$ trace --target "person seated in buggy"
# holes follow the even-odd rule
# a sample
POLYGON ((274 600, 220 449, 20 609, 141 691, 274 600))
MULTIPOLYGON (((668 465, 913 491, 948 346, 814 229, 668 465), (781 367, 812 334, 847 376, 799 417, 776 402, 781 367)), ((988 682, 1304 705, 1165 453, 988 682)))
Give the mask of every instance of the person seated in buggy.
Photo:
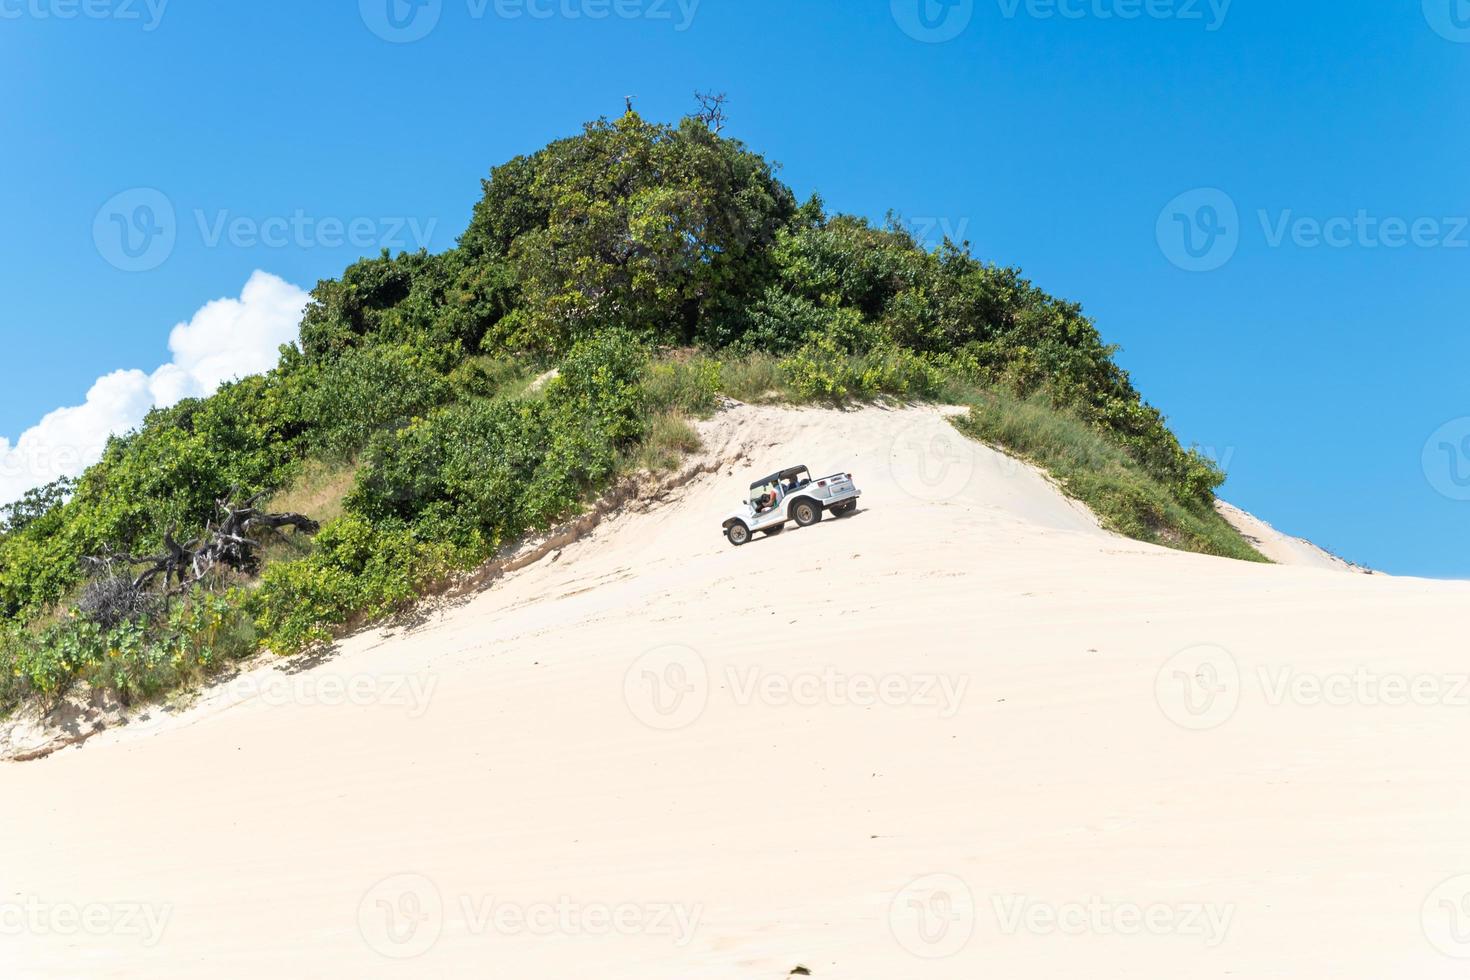
POLYGON ((762 488, 761 492, 754 500, 756 513, 763 513, 776 507, 783 495, 778 481, 773 481, 762 488))

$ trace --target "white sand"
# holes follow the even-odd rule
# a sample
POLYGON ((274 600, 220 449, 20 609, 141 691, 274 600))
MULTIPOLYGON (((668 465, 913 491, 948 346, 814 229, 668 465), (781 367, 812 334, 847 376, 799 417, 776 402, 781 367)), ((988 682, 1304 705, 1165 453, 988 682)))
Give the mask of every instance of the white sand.
POLYGON ((1106 534, 1030 469, 958 438, 935 411, 735 411, 709 425, 712 451, 741 462, 692 483, 650 512, 628 515, 412 631, 354 636, 329 661, 291 676, 268 666, 247 680, 274 684, 265 695, 220 697, 167 724, 108 733, 43 760, 0 767, 0 977, 436 977, 773 978, 804 964, 816 978, 1462 977, 1469 966, 1436 950, 1470 954, 1448 914, 1470 888, 1444 879, 1470 871, 1470 785, 1463 760, 1470 733, 1463 623, 1470 586, 1297 567, 1261 566, 1166 551, 1106 534), (795 462, 853 472, 866 494, 858 514, 731 549, 717 523, 753 475, 795 462), (1339 705, 1273 693, 1284 669, 1301 678, 1362 674, 1339 705), (1396 704, 1382 677, 1418 679, 1421 704, 1396 704), (67 928, 66 910, 93 907, 92 929, 67 928), (156 937, 138 911, 167 921, 156 937))
POLYGON ((1363 573, 1368 570, 1335 555, 1305 539, 1285 534, 1259 518, 1222 500, 1216 500, 1216 510, 1223 517, 1263 555, 1275 563, 1363 573))

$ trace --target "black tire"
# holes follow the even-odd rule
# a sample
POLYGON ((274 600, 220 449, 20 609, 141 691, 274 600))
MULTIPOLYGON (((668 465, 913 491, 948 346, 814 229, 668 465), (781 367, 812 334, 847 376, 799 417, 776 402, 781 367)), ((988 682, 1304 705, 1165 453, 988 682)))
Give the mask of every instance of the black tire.
POLYGON ((819 522, 822 518, 823 512, 820 506, 807 499, 801 499, 794 504, 790 514, 799 526, 806 527, 819 522))
POLYGON ((832 508, 832 513, 838 517, 844 517, 852 513, 856 508, 856 501, 848 501, 839 504, 832 508))
POLYGON ((784 529, 784 525, 777 525, 773 527, 765 530, 762 532, 768 536, 774 536, 778 534, 784 529))
POLYGON ((731 544, 738 547, 747 543, 750 539, 750 532, 748 527, 744 524, 740 522, 736 522, 727 527, 727 537, 731 544))

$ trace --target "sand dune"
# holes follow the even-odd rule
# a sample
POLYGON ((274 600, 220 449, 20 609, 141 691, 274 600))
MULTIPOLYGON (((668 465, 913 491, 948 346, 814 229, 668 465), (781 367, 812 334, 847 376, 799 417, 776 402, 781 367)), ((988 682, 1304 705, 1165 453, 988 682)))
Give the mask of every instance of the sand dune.
POLYGON ((1368 569, 1341 558, 1305 539, 1285 534, 1259 518, 1222 500, 1216 500, 1216 510, 1263 555, 1275 563, 1362 573, 1369 573, 1368 569))
POLYGON ((355 635, 319 664, 264 665, 180 715, 107 734, 39 761, 1 766, 0 977, 429 977, 783 978, 800 964, 817 977, 1463 977, 1470 939, 1457 916, 1470 892, 1469 787, 1461 763, 1470 725, 1461 629, 1470 586, 1285 565, 1259 566, 1168 551, 1110 535, 1032 469, 958 437, 936 410, 799 411, 738 407, 705 424, 709 453, 724 465, 413 627, 355 635), (795 462, 854 473, 866 496, 857 514, 730 548, 718 524, 752 476, 795 462))

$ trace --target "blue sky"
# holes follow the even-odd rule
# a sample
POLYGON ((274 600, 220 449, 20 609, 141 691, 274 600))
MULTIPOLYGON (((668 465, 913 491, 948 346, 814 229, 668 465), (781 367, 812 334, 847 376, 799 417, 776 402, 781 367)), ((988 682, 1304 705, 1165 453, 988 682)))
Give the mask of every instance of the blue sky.
POLYGON ((845 0, 423 0, 345 2, 168 3, 144 0, 0 0, 0 185, 5 365, 0 434, 12 441, 55 407, 80 404, 95 380, 122 367, 151 371, 170 360, 169 332, 213 299, 238 296, 256 269, 307 289, 378 246, 448 248, 464 225, 488 167, 620 109, 630 93, 645 116, 670 120, 689 110, 695 88, 728 92, 734 134, 779 163, 799 195, 820 191, 831 208, 881 218, 891 207, 934 240, 945 230, 969 239, 981 258, 1021 266, 1040 286, 1085 305, 1147 398, 1166 412, 1184 441, 1203 445, 1228 467, 1224 497, 1350 558, 1396 573, 1470 577, 1470 408, 1463 367, 1470 359, 1470 187, 1464 176, 1470 153, 1470 1, 1296 0, 845 0), (174 215, 165 252, 128 257, 106 233, 109 217, 161 199, 174 215))

